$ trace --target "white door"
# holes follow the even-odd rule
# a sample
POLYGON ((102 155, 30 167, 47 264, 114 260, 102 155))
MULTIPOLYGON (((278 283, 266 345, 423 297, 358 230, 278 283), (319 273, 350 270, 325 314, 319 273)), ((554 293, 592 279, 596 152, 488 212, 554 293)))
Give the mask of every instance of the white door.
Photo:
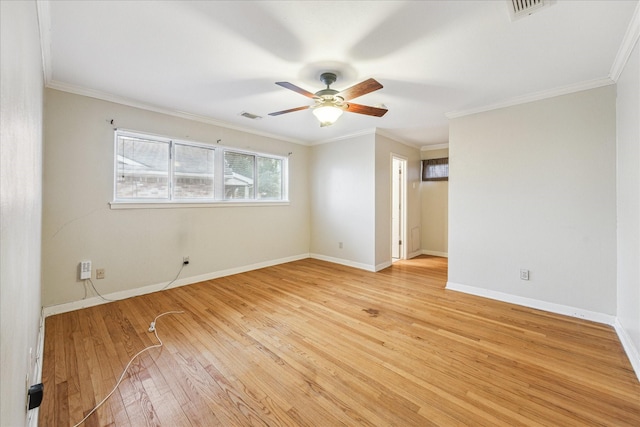
POLYGON ((392 167, 391 186, 392 190, 391 205, 391 217, 392 221, 391 228, 391 248, 392 260, 405 259, 404 240, 404 227, 405 195, 404 187, 405 183, 405 178, 406 160, 396 157, 392 157, 392 167))

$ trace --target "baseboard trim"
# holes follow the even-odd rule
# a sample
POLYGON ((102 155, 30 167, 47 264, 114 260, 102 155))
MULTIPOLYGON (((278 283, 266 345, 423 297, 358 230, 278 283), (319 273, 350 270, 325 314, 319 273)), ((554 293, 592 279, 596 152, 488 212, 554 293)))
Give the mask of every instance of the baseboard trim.
POLYGON ((377 272, 389 267, 392 266, 393 262, 391 261, 387 261, 376 265, 375 268, 375 272, 377 272))
POLYGON ((377 272, 376 267, 378 266, 356 262, 349 260, 327 256, 319 254, 314 253, 310 253, 309 256, 311 258, 329 262, 346 266, 360 269, 372 272, 377 272))
POLYGON ((633 369, 640 382, 640 353, 618 318, 614 316, 559 304, 551 303, 534 299, 466 285, 451 282, 447 282, 446 289, 456 291, 509 303, 546 311, 558 314, 584 319, 611 326, 614 328, 633 369))
POLYGON ((592 321, 613 326, 616 320, 615 316, 604 314, 570 306, 543 301, 531 298, 514 295, 496 291, 475 287, 452 282, 447 282, 446 289, 452 290, 505 302, 568 316, 592 321))
MULTIPOLYGON (((253 264, 209 273, 201 275, 184 278, 176 280, 168 289, 192 284, 241 273, 299 260, 309 258, 307 253, 253 264)), ((106 301, 97 296, 81 300, 51 306, 43 307, 44 317, 99 305, 104 304, 111 301, 106 301)), ((137 288, 103 295, 106 298, 112 300, 119 300, 155 292, 162 290, 170 281, 157 284, 149 285, 137 288)))
POLYGON ((411 259, 421 255, 423 254, 423 251, 421 250, 416 251, 412 252, 407 255, 407 259, 411 259))
POLYGON ((422 254, 425 255, 436 256, 441 257, 448 258, 448 253, 446 252, 435 251, 427 250, 422 250, 422 254))
POLYGON ((635 346, 631 338, 624 327, 620 321, 617 317, 614 324, 615 329, 623 347, 638 379, 640 382, 640 351, 635 346))

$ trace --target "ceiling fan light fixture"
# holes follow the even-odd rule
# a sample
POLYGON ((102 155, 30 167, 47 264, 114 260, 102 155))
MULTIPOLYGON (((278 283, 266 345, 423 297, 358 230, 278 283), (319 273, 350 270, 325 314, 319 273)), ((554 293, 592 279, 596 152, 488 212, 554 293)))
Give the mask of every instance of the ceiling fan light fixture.
POLYGON ((321 127, 329 126, 335 123, 342 114, 344 110, 340 108, 333 105, 321 105, 321 106, 314 108, 312 112, 316 117, 320 121, 321 127))
POLYGON ((270 116, 278 116, 284 114, 302 110, 311 109, 313 113, 320 122, 321 127, 329 126, 335 123, 344 111, 371 116, 381 117, 387 112, 387 108, 381 108, 345 102, 383 88, 381 84, 374 79, 370 78, 346 89, 342 91, 337 91, 329 87, 337 80, 337 74, 328 72, 321 75, 321 81, 326 85, 325 89, 312 93, 293 84, 288 82, 276 82, 276 84, 284 88, 291 90, 309 98, 314 99, 316 105, 310 106, 305 106, 269 113, 270 116))

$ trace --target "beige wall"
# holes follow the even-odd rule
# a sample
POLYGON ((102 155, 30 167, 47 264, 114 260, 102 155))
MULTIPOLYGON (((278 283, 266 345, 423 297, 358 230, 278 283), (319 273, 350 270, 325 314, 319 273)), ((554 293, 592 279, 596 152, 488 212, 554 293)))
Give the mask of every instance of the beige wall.
POLYGON ((95 99, 54 90, 47 90, 45 104, 44 218, 43 223, 43 305, 48 306, 82 300, 85 294, 83 283, 78 280, 77 267, 79 260, 90 259, 94 268, 106 268, 106 279, 93 281, 100 292, 106 294, 169 282, 175 277, 182 263, 182 255, 189 255, 191 262, 180 275, 181 282, 195 281, 217 272, 233 270, 307 255, 309 250, 309 218, 308 147, 95 99), (112 210, 109 205, 113 191, 113 125, 121 128, 213 144, 218 140, 226 146, 282 155, 292 153, 289 159, 290 204, 285 206, 251 206, 112 210))
POLYGON ((310 165, 311 221, 311 238, 310 253, 315 257, 369 270, 373 270, 375 241, 374 226, 375 215, 374 208, 374 187, 375 143, 373 134, 368 134, 313 146, 310 165), (338 246, 342 241, 342 249, 338 246))
POLYGON ((395 154, 408 160, 407 217, 408 229, 420 226, 418 177, 419 173, 419 150, 372 132, 365 134, 318 145, 312 147, 310 188, 311 196, 311 254, 315 257, 372 271, 376 271, 391 264, 391 195, 390 191, 391 173, 391 155, 395 154))
MULTIPOLYGON (((422 252, 425 254, 441 256, 448 256, 448 193, 449 185, 448 181, 426 181, 420 183, 421 217, 422 222, 421 245, 422 252)), ((429 150, 422 149, 421 153, 421 159, 431 159, 449 157, 449 152, 448 148, 443 149, 429 150)))
POLYGON ((375 140, 375 153, 376 157, 375 178, 375 259, 376 271, 391 264, 391 184, 391 173, 392 155, 405 159, 407 163, 405 182, 406 191, 405 236, 404 243, 406 247, 406 254, 408 258, 418 255, 418 251, 413 251, 412 230, 420 227, 420 190, 419 183, 420 165, 419 150, 393 140, 377 133, 375 140))
POLYGON ((85 284, 77 278, 78 261, 89 259, 93 264, 95 285, 101 294, 131 295, 130 291, 161 285, 173 279, 181 266, 183 254, 190 256, 191 263, 180 275, 178 283, 184 284, 227 272, 267 263, 285 261, 310 255, 374 271, 390 264, 390 165, 392 152, 408 159, 408 231, 420 226, 419 175, 419 150, 372 133, 311 147, 303 146, 55 90, 47 90, 45 102, 45 138, 43 248, 44 306, 81 302, 85 297, 85 284), (180 208, 162 209, 110 209, 113 188, 113 127, 214 144, 220 139, 224 145, 276 154, 289 154, 291 203, 287 206, 180 208), (95 280, 95 268, 106 269, 106 279, 95 280))
POLYGON ((449 234, 449 282, 500 295, 522 297, 567 308, 566 312, 613 316, 616 311, 616 88, 611 85, 544 100, 453 119, 450 127, 449 234), (524 281, 519 278, 519 269, 530 269, 530 281, 524 281))
POLYGON ((27 386, 39 382, 40 368, 34 357, 38 354, 41 301, 41 268, 42 154, 42 113, 43 79, 36 2, 1 1, 0 6, 0 95, 1 99, 0 136, 0 329, 0 426, 23 426, 37 417, 37 410, 26 411, 27 386))

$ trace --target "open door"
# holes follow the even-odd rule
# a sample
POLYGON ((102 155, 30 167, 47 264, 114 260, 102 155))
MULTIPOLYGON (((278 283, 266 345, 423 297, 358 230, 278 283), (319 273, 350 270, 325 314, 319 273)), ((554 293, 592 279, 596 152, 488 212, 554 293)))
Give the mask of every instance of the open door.
POLYGON ((391 200, 391 247, 392 261, 395 261, 406 258, 405 241, 405 214, 406 208, 405 204, 406 196, 405 187, 406 165, 406 160, 400 157, 392 156, 391 191, 392 195, 391 200))

